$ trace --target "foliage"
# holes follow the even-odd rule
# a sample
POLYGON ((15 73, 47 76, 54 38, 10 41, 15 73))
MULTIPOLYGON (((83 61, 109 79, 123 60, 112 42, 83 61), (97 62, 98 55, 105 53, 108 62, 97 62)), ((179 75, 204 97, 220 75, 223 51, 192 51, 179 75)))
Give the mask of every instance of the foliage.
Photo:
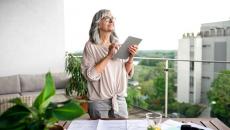
POLYGON ((176 51, 172 50, 139 50, 137 54, 137 56, 142 57, 148 57, 163 58, 171 58, 171 59, 175 58, 176 54, 176 51))
POLYGON ((14 106, 6 110, 0 117, 0 129, 15 130, 47 130, 54 125, 54 123, 60 120, 71 120, 76 118, 82 115, 84 112, 76 101, 70 100, 60 103, 52 103, 51 100, 52 98, 55 94, 55 87, 54 82, 52 76, 50 72, 49 71, 46 75, 46 77, 45 84, 43 89, 35 100, 32 106, 30 107, 26 104, 22 103, 21 99, 20 98, 16 98, 10 101, 10 102, 15 104, 14 106))
MULTIPOLYGON (((156 64, 153 65, 155 66, 148 66, 140 65, 140 64, 135 67, 135 74, 133 78, 133 80, 139 81, 140 82, 141 90, 140 97, 144 95, 146 98, 141 100, 144 100, 148 105, 148 109, 155 111, 157 110, 162 111, 164 110, 165 104, 165 71, 164 73, 165 62, 160 61, 156 64)), ((174 113, 172 112, 180 113, 178 114, 182 116, 180 117, 196 117, 200 115, 203 110, 204 110, 205 106, 187 103, 180 103, 175 100, 175 91, 176 89, 174 85, 174 82, 176 75, 173 69, 169 69, 168 93, 168 101, 169 105, 168 109, 169 113, 174 113)))
POLYGON ((87 82, 83 75, 81 71, 81 62, 79 58, 73 54, 69 53, 68 55, 67 53, 65 69, 66 71, 70 76, 70 78, 68 84, 66 88, 66 93, 67 95, 71 95, 76 92, 77 92, 77 96, 86 96, 88 92, 87 86, 87 82))
POLYGON ((180 103, 175 101, 175 102, 169 104, 168 111, 170 113, 180 113, 181 117, 188 117, 186 118, 198 117, 205 108, 205 107, 206 106, 197 104, 185 103, 180 103))
POLYGON ((136 106, 141 106, 143 108, 147 108, 147 104, 148 105, 144 100, 143 97, 138 89, 133 87, 128 87, 128 95, 126 99, 127 103, 129 108, 133 106, 133 105, 136 106))
MULTIPOLYGON (((161 62, 157 64, 158 65, 154 68, 153 79, 153 83, 151 87, 144 92, 142 92, 147 94, 148 93, 146 101, 149 105, 149 109, 156 110, 163 110, 164 105, 165 101, 165 79, 164 64, 165 63, 161 62)), ((170 70, 169 75, 168 98, 169 96, 168 102, 170 103, 174 101, 175 101, 174 90, 174 78, 175 72, 172 70, 170 70)))
POLYGON ((133 80, 141 82, 139 83, 144 83, 146 81, 152 80, 154 76, 154 70, 153 68, 155 67, 146 66, 142 65, 139 65, 135 66, 135 73, 132 79, 133 80))
POLYGON ((229 126, 230 126, 230 118, 229 120, 230 114, 230 70, 225 70, 224 72, 223 70, 213 82, 211 86, 211 90, 208 93, 208 97, 209 101, 212 105, 211 107, 211 112, 212 116, 217 117, 224 122, 229 126), (216 104, 212 104, 212 102, 214 101, 215 103, 216 104))

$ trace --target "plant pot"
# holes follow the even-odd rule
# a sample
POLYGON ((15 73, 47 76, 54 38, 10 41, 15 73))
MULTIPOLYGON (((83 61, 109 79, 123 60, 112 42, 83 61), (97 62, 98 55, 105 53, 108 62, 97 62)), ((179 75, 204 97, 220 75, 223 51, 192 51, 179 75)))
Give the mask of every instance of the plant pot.
POLYGON ((52 127, 48 129, 51 130, 63 130, 65 129, 61 126, 59 125, 55 125, 52 127))
POLYGON ((78 96, 76 97, 77 101, 81 102, 80 103, 80 105, 83 109, 85 113, 86 112, 87 114, 88 110, 88 100, 86 96, 78 96))
POLYGON ((86 101, 82 102, 81 101, 80 106, 83 108, 84 112, 88 113, 88 102, 86 101))

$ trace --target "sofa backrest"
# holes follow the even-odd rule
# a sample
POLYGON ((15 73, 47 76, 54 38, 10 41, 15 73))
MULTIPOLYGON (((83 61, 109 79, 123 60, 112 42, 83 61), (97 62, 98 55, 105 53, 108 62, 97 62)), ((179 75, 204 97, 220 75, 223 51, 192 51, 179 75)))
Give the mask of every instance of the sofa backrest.
POLYGON ((65 73, 54 73, 52 74, 55 84, 56 88, 59 89, 65 89, 69 80, 69 78, 67 74, 65 73))
POLYGON ((0 95, 5 94, 10 94, 19 93, 21 91, 20 87, 20 83, 18 75, 12 75, 14 76, 0 77, 0 95))
MULTIPOLYGON (((37 75, 21 75, 19 76, 20 78, 21 91, 24 92, 30 92, 39 91, 43 88, 45 81, 45 74, 39 74, 37 75)), ((64 89, 66 86, 68 82, 69 77, 64 73, 52 73, 53 79, 55 83, 56 89, 64 89)))
POLYGON ((42 88, 45 82, 45 75, 43 74, 38 74, 34 75, 19 75, 20 79, 20 84, 22 93, 23 92, 29 92, 40 91, 42 88))

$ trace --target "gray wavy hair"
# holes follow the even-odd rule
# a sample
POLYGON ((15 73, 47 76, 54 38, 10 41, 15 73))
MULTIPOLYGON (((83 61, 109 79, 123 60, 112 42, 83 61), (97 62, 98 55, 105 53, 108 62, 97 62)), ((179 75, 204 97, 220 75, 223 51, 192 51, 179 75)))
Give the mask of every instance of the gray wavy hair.
MULTIPOLYGON (((91 27, 89 33, 89 39, 92 43, 96 44, 100 44, 101 42, 100 37, 99 30, 98 26, 101 19, 105 16, 107 16, 110 12, 110 10, 104 9, 100 10, 94 15, 91 25, 91 27)), ((111 43, 115 43, 118 42, 118 38, 115 32, 116 31, 113 31, 110 36, 110 41, 111 43)))

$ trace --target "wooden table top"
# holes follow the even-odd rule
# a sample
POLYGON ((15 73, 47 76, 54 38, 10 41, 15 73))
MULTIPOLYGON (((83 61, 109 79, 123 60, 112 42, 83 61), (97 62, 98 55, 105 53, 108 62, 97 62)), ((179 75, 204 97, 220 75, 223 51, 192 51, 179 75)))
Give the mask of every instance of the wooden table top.
MULTIPOLYGON (((230 128, 228 127, 222 122, 218 119, 216 118, 163 118, 163 122, 164 121, 168 119, 170 119, 184 123, 186 122, 190 122, 206 127, 210 128, 214 130, 230 130, 230 128)), ((61 125, 65 128, 67 129, 71 122, 69 121, 67 122, 59 122, 59 125, 61 125)))

